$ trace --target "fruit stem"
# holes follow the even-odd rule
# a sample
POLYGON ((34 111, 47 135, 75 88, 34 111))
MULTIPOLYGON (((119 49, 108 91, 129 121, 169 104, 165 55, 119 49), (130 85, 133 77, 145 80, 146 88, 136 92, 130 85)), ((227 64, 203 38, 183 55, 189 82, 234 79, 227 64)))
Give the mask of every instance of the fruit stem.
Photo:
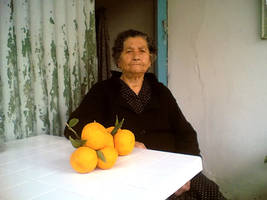
MULTIPOLYGON (((115 123, 115 127, 114 128, 111 132, 112 135, 115 135, 117 132, 122 126, 124 122, 124 117, 119 123, 115 123)), ((116 120, 116 122, 117 122, 117 121, 116 120)))
POLYGON ((77 139, 82 139, 80 137, 75 130, 70 127, 68 123, 66 123, 66 125, 70 131, 72 131, 75 135, 77 139))

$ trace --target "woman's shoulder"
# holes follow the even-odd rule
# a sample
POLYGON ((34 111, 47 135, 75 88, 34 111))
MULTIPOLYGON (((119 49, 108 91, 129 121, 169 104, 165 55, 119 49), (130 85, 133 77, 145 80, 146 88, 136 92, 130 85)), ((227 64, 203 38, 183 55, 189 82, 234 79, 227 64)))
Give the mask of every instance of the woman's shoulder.
POLYGON ((100 92, 102 93, 110 91, 118 90, 118 89, 120 86, 119 80, 115 79, 117 78, 112 77, 111 78, 104 80, 99 81, 94 84, 91 88, 89 92, 100 92))
POLYGON ((146 73, 145 78, 149 81, 152 88, 152 90, 156 91, 154 92, 165 93, 171 93, 168 87, 163 84, 164 83, 159 82, 155 74, 151 73, 146 73))

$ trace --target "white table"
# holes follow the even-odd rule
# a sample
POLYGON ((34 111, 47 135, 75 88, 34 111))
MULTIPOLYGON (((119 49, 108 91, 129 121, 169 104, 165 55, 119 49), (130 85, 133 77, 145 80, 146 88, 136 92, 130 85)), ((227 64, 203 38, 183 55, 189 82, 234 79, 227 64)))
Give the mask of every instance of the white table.
POLYGON ((6 143, 3 151, 0 152, 0 199, 4 200, 101 200, 105 199, 140 200, 145 199, 164 200, 199 172, 202 170, 202 162, 200 157, 135 148, 131 155, 119 157, 114 167, 108 170, 97 169, 87 174, 80 174, 75 172, 71 167, 69 163, 69 157, 74 149, 69 141, 63 137, 42 135, 6 143))

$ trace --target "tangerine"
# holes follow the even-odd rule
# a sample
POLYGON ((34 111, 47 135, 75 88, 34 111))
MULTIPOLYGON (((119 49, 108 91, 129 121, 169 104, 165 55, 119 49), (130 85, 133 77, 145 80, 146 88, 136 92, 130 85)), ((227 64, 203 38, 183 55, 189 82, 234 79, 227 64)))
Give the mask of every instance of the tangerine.
POLYGON ((107 132, 111 134, 111 133, 114 128, 114 126, 112 126, 107 128, 106 127, 107 132))
POLYGON ((94 170, 96 167, 98 159, 97 156, 96 151, 88 147, 79 147, 72 153, 70 159, 70 163, 72 167, 76 172, 83 173, 88 173, 94 170))
POLYGON ((97 150, 101 149, 106 145, 107 141, 107 132, 105 127, 99 123, 95 122, 91 122, 93 123, 89 123, 86 125, 84 127, 81 134, 81 138, 82 140, 86 140, 85 146, 89 147, 95 150, 97 150))
POLYGON ((113 136, 109 133, 107 133, 107 141, 105 147, 110 147, 114 148, 114 143, 113 136))
MULTIPOLYGON (((108 141, 106 146, 113 147, 114 147, 114 138, 112 134, 111 135, 112 132, 115 127, 113 126, 107 128, 106 129, 108 133, 108 141)), ((121 130, 120 128, 119 130, 121 130)))
POLYGON ((98 166, 101 169, 108 169, 112 168, 117 160, 118 156, 118 153, 116 149, 111 147, 106 147, 100 150, 103 154, 105 159, 105 161, 104 161, 100 158, 98 158, 97 168, 98 166))
POLYGON ((118 130, 116 134, 114 136, 114 144, 115 148, 120 156, 125 155, 127 155, 131 153, 134 148, 135 144, 135 137, 133 133, 129 130, 125 129, 120 129, 122 130, 118 130))

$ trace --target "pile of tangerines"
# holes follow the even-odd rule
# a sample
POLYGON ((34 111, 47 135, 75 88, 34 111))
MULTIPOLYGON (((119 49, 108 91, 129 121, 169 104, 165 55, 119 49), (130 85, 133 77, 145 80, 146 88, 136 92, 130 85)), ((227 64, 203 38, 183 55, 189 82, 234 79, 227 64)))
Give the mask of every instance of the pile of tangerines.
POLYGON ((131 153, 134 147, 135 143, 135 137, 133 133, 129 130, 125 129, 121 129, 124 119, 120 123, 116 117, 115 126, 110 127, 106 128, 98 122, 92 122, 85 125, 82 130, 81 137, 79 137, 75 130, 72 128, 80 121, 75 118, 71 120, 70 119, 69 124, 66 124, 69 129, 76 135, 76 139, 74 139, 70 136, 69 138, 72 144, 76 149, 70 156, 70 163, 72 167, 76 172, 83 173, 88 173, 92 171, 97 167, 101 169, 109 169, 113 167, 117 160, 119 156, 123 156, 127 155, 131 153))

